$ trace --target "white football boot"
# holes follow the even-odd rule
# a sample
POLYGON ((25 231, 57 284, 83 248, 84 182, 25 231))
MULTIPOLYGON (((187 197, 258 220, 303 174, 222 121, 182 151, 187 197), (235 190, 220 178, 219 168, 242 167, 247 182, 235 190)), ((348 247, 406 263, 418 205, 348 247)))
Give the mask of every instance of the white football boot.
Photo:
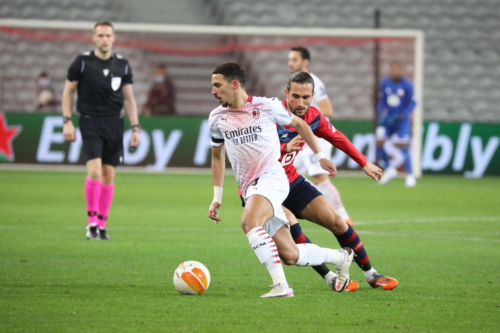
POLYGON ((98 233, 97 232, 98 228, 96 223, 92 223, 86 227, 86 238, 89 239, 95 239, 98 237, 98 233))
POLYGON ((396 168, 392 167, 388 167, 388 168, 384 170, 383 174, 379 182, 378 181, 379 185, 384 185, 386 184, 398 176, 398 172, 396 168))
POLYGON ((262 298, 277 297, 294 297, 294 292, 292 288, 285 288, 283 287, 279 284, 275 284, 269 286, 273 288, 273 289, 268 293, 261 295, 262 298))
POLYGON ((349 267, 350 267, 353 261, 354 256, 354 252, 351 248, 343 247, 345 258, 344 262, 341 264, 336 266, 337 273, 337 277, 335 285, 335 290, 338 292, 342 292, 349 285, 350 281, 349 267))
POLYGON ((405 184, 406 187, 412 187, 416 186, 416 180, 414 176, 410 174, 409 173, 406 177, 405 184))

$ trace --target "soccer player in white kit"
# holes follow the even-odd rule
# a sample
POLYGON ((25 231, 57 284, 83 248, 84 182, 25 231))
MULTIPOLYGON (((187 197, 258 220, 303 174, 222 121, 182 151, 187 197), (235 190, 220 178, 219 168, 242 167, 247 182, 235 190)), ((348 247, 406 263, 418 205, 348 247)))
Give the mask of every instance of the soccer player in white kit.
POLYGON ((235 175, 246 203, 241 221, 241 226, 251 246, 259 260, 268 270, 273 281, 272 290, 260 297, 294 297, 293 291, 286 280, 280 258, 288 265, 311 266, 327 263, 335 264, 339 277, 334 288, 340 292, 350 283, 349 269, 355 253, 349 248, 337 250, 322 248, 312 244, 295 244, 291 236, 282 204, 289 192, 289 184, 284 170, 278 161, 280 156, 280 144, 276 129, 276 123, 293 127, 311 147, 320 163, 330 176, 334 176, 336 172, 335 165, 322 154, 310 128, 304 121, 287 110, 278 98, 253 97, 248 95, 245 90, 246 72, 236 63, 225 63, 218 66, 212 73, 212 93, 221 105, 210 113, 209 121, 212 144, 212 174, 214 189, 214 198, 209 208, 209 217, 218 223, 220 219, 218 213, 222 200, 222 190, 225 166, 225 146, 235 175))
MULTIPOLYGON (((300 174, 310 176, 314 184, 332 205, 338 214, 350 225, 352 225, 352 221, 345 208, 341 199, 339 192, 331 182, 326 172, 320 166, 314 156, 314 154, 307 144, 302 153, 297 156, 294 162, 294 165, 300 174)), ((314 93, 311 105, 320 110, 323 115, 328 118, 333 116, 333 109, 324 84, 315 74, 311 73, 308 69, 311 57, 307 48, 299 46, 291 48, 288 57, 288 65, 290 73, 301 71, 308 72, 314 80, 314 93)), ((330 160, 332 152, 332 145, 325 140, 317 138, 319 145, 326 158, 330 160)))

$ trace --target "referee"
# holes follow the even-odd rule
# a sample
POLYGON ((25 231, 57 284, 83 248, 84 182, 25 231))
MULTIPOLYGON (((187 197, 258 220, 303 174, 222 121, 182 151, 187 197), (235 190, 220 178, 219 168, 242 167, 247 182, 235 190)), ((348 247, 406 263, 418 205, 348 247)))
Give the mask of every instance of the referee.
POLYGON ((99 239, 106 240, 110 239, 106 232, 106 222, 113 197, 115 172, 116 166, 123 162, 123 144, 124 124, 120 115, 123 107, 128 118, 132 128, 130 147, 136 147, 140 141, 140 126, 138 122, 137 109, 132 87, 133 79, 132 71, 128 61, 121 56, 112 52, 112 47, 115 40, 113 25, 107 21, 102 21, 95 24, 93 31, 94 50, 79 55, 69 67, 62 98, 62 109, 64 125, 63 130, 64 137, 68 141, 76 141, 76 133, 71 117, 74 92, 78 92, 77 111, 80 115, 79 124, 86 159, 87 175, 84 188, 88 218, 86 237, 90 239, 99 239))

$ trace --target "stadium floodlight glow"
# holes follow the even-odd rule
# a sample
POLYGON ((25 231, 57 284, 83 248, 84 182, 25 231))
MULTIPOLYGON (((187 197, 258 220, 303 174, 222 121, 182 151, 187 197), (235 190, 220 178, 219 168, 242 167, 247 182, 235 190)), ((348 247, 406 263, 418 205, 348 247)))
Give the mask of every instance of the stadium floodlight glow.
MULTIPOLYGON (((153 52, 183 56, 202 56, 201 51, 209 55, 232 52, 251 53, 281 51, 288 49, 293 38, 299 39, 295 44, 306 42, 313 46, 321 44, 331 46, 335 44, 340 47, 361 45, 363 43, 398 43, 398 39, 404 40, 406 44, 411 43, 411 57, 408 61, 411 65, 413 71, 411 79, 413 81, 417 105, 413 113, 413 138, 412 142, 413 170, 415 176, 420 177, 422 173, 421 162, 423 111, 424 98, 423 94, 424 44, 424 33, 420 30, 364 29, 328 28, 265 27, 238 26, 179 25, 157 24, 127 23, 113 23, 116 31, 125 34, 127 38, 119 38, 116 47, 145 48, 153 52), (198 36, 198 41, 214 36, 228 36, 237 40, 225 45, 221 45, 209 48, 183 47, 174 42, 167 45, 157 41, 161 38, 165 38, 170 35, 181 36, 198 36), (254 41, 260 38, 272 38, 269 43, 261 45, 254 41), (245 44, 238 40, 238 36, 244 39, 245 44), (143 40, 146 35, 150 40, 143 40), (285 40, 280 42, 280 38, 285 40)), ((88 42, 88 33, 93 27, 96 22, 51 21, 15 19, 0 19, 0 32, 15 34, 24 38, 38 38, 51 40, 50 33, 56 31, 65 31, 61 38, 66 41, 70 38, 74 38, 80 42, 88 42), (37 37, 29 33, 38 30, 46 31, 37 37), (70 32, 74 32, 72 36, 68 36, 70 32)), ((373 120, 373 104, 370 111, 372 116, 364 119, 373 120)), ((335 91, 329 90, 333 96, 335 91)), ((269 75, 263 72, 263 76, 269 75)))

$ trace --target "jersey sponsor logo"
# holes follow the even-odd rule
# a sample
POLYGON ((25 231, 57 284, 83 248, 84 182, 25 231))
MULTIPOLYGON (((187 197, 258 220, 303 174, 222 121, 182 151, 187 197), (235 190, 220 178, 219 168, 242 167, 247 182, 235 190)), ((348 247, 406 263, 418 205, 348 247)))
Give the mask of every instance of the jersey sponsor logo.
POLYGON ((243 128, 239 128, 236 130, 230 131, 226 131, 224 132, 224 136, 228 139, 232 139, 236 138, 240 136, 256 133, 258 133, 262 132, 262 130, 261 126, 248 126, 250 127, 243 128))
POLYGON ((112 89, 115 91, 116 91, 120 88, 121 84, 121 77, 112 77, 111 84, 112 89))
POLYGON ((107 76, 109 72, 109 70, 107 69, 103 69, 103 72, 105 76, 107 76))
POLYGON ((255 119, 258 119, 260 116, 260 112, 258 108, 254 108, 252 111, 252 114, 255 119))

